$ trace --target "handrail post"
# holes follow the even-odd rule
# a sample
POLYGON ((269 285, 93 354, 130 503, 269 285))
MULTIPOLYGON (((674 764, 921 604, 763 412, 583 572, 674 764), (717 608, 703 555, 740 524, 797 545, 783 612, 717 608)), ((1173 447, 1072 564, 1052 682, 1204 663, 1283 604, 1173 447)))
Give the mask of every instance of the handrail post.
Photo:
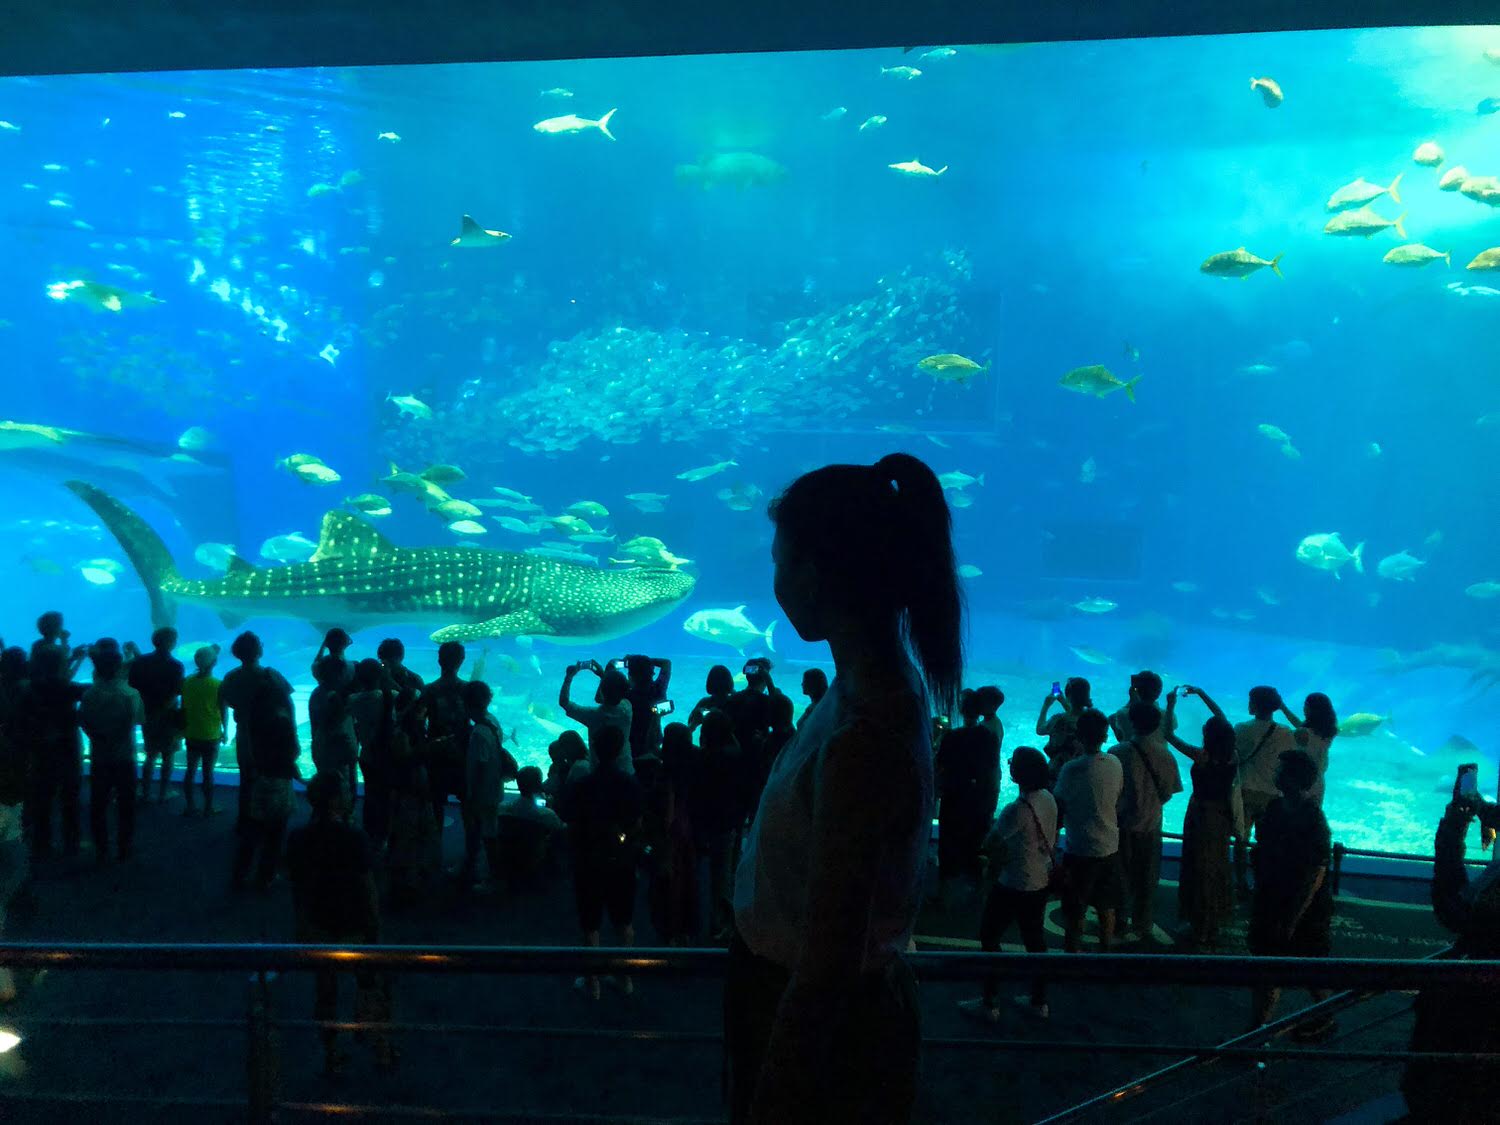
POLYGON ((271 1000, 268 975, 264 970, 251 975, 248 989, 247 1018, 247 1106, 249 1125, 270 1125, 276 1097, 278 1063, 271 1023, 271 1000))
POLYGON ((1334 842, 1332 849, 1332 897, 1337 898, 1339 894, 1343 860, 1345 855, 1345 845, 1340 842, 1334 842))

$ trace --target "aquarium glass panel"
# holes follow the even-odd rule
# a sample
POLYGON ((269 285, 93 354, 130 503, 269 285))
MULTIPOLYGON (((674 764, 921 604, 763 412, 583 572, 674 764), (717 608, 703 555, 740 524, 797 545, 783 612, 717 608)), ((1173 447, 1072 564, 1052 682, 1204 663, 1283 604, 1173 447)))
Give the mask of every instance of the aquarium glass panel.
MULTIPOLYGON (((146 644, 155 617, 178 622, 181 658, 251 627, 295 687, 302 727, 320 629, 347 626, 360 659, 388 635, 405 640, 410 667, 432 678, 438 641, 459 638, 496 693, 494 711, 523 763, 546 765, 566 665, 639 653, 669 659, 678 718, 701 696, 708 667, 770 654, 776 683, 802 707, 801 672, 828 657, 789 628, 772 595, 768 502, 802 470, 909 450, 941 473, 953 514, 970 614, 968 684, 1001 686, 1006 749, 1039 744, 1038 714, 1053 682, 1086 675, 1102 709, 1121 709, 1135 671, 1201 687, 1238 723, 1253 685, 1276 686, 1299 717, 1309 692, 1328 693, 1344 728, 1329 750, 1325 805, 1336 837, 1351 845, 1425 852, 1458 764, 1476 760, 1494 792, 1500 608, 1495 458, 1500 412, 1500 28, 1423 28, 1131 41, 324 70, 12 78, 0 81, 0 388, 5 641, 27 646, 40 611, 62 610, 74 643, 107 635, 146 644)), ((1180 700, 1181 737, 1196 746, 1207 709, 1180 700)), ((1167 828, 1180 826, 1187 794, 1168 804, 1167 828)))

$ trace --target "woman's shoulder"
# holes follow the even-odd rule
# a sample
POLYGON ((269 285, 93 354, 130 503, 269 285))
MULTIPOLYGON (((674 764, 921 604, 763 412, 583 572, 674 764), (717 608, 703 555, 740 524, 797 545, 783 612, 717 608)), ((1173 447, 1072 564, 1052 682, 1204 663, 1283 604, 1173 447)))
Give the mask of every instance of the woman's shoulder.
POLYGON ((929 738, 931 721, 926 693, 916 683, 893 679, 875 689, 840 696, 836 702, 835 735, 851 730, 882 732, 892 737, 904 737, 918 732, 929 738))

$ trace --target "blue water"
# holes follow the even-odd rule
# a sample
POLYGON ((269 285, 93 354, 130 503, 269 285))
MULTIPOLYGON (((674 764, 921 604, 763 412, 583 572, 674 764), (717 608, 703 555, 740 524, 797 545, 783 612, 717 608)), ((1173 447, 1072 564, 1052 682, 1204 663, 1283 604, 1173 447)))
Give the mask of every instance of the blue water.
MULTIPOLYGON (((1003 685, 1008 746, 1025 742, 1050 681, 1084 673, 1112 709, 1140 666, 1207 687, 1239 719, 1249 685, 1329 692, 1340 712, 1391 715, 1373 735, 1334 743, 1327 804, 1337 837, 1352 845, 1424 849, 1456 763, 1475 756, 1496 770, 1483 670, 1500 668, 1499 603, 1464 591, 1497 580, 1493 426, 1500 277, 1462 267, 1500 239, 1500 211, 1435 184, 1457 162, 1476 176, 1500 174, 1500 120, 1474 108, 1500 91, 1500 28, 1395 30, 983 48, 927 59, 921 50, 318 71, 11 79, 0 82, 0 341, 6 354, 0 416, 141 442, 127 454, 74 445, 82 467, 22 448, 5 449, 5 639, 21 642, 41 608, 62 608, 76 637, 148 633, 146 596, 118 546, 60 481, 78 474, 121 496, 165 537, 185 575, 214 576, 191 559, 199 543, 226 542, 256 566, 264 539, 295 531, 316 540, 322 513, 367 490, 394 501, 379 529, 401 545, 452 545, 464 539, 379 477, 444 461, 466 470, 455 498, 490 498, 496 484, 532 496, 550 515, 583 498, 609 507, 608 534, 658 536, 699 578, 693 597, 648 628, 591 652, 496 640, 484 665, 527 760, 544 760, 562 667, 573 658, 644 650, 676 660, 674 696, 691 701, 709 664, 739 655, 682 631, 690 612, 742 605, 758 629, 774 622, 764 501, 804 468, 903 449, 976 478, 954 513, 972 613, 970 682, 1003 685), (1454 262, 1401 270, 1380 260, 1404 239, 1325 236, 1325 199, 1358 176, 1384 186, 1401 172, 1401 206, 1381 195, 1372 208, 1454 262), (1366 573, 1315 571, 1294 557, 1305 535, 1337 531, 1348 549, 1365 542, 1366 573), (67 280, 90 280, 162 302, 110 312, 48 294, 67 280), (1135 380, 1137 402, 1069 393, 1059 378, 1090 363, 1135 380), (765 181, 737 186, 678 171, 728 151, 758 154, 765 181), (1239 281, 1204 275, 1204 258, 1240 246, 1281 265, 1239 281), (950 351, 992 366, 967 384, 938 383, 915 362, 950 351), (514 237, 494 250, 450 249, 463 213, 514 237), (541 135, 533 124, 564 113, 595 120, 611 108, 613 134, 541 135), (343 480, 308 485, 275 464, 292 453, 315 453, 343 480), (1376 563, 1405 549, 1425 563, 1408 582, 1378 577, 1376 563), (169 462, 188 426, 209 430, 215 446, 169 462), (1286 101, 1272 110, 1248 86, 1251 76, 1275 77, 1286 101), (430 422, 405 417, 386 397, 412 395, 432 409, 430 422), (1413 149, 1433 139, 1448 153, 1441 169, 1414 164, 1413 149), (731 458, 737 467, 695 483, 676 474, 731 458), (909 179, 886 166, 916 159, 944 175, 909 179), (667 493, 661 513, 636 510, 632 492, 667 493), (82 568, 102 557, 119 567, 96 586, 82 568), (1117 603, 1102 615, 1073 608, 1086 597, 1117 603), (750 496, 749 511, 732 510, 721 489, 750 496), (1259 425, 1287 434, 1295 461, 1259 425)), ((272 659, 305 688, 316 632, 296 620, 254 618, 272 659)), ((357 635, 358 656, 386 634, 405 637, 419 672, 434 670, 427 626, 395 623, 357 635)), ((775 642, 784 686, 823 655, 780 623, 775 642)), ((187 606, 178 622, 187 645, 233 635, 211 612, 187 606)), ((483 546, 517 549, 560 537, 512 535, 485 513, 483 546)))

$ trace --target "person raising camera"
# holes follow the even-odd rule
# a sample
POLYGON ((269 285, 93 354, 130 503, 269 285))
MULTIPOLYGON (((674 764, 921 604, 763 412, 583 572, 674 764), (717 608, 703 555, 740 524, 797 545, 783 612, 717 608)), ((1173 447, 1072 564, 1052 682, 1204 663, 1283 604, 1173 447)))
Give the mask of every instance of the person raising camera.
POLYGON ((662 739, 662 715, 671 713, 672 709, 668 696, 672 666, 670 660, 639 655, 627 655, 622 659, 629 687, 626 697, 631 707, 628 753, 634 759, 659 753, 662 739))
MULTIPOLYGON (((605 729, 618 729, 628 744, 632 725, 633 708, 629 698, 630 684, 624 672, 615 667, 605 668, 595 660, 578 662, 568 667, 561 686, 558 702, 560 709, 571 719, 587 729, 589 754, 585 760, 574 765, 568 777, 580 776, 593 768, 597 760, 597 745, 600 732, 605 729), (582 671, 589 671, 599 678, 600 682, 593 706, 577 704, 570 697, 573 680, 582 671)), ((634 764, 629 752, 618 756, 612 767, 634 776, 634 764)))

